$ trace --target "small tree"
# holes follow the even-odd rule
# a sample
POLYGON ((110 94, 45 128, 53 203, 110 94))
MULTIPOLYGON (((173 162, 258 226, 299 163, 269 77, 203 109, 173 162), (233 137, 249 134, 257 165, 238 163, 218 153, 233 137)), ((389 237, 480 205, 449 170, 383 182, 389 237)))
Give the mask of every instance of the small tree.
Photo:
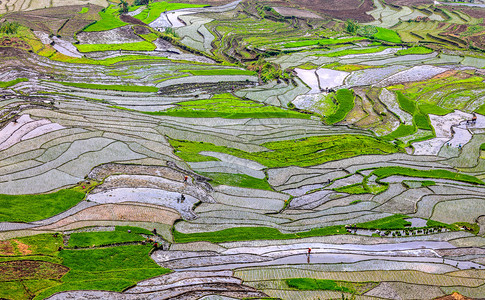
POLYGON ((120 0, 120 3, 117 5, 120 6, 119 12, 122 13, 127 13, 128 11, 128 3, 124 0, 120 0))
POLYGON ((144 5, 145 5, 149 4, 150 0, 135 0, 134 4, 137 6, 144 5))
POLYGON ((175 37, 178 37, 177 33, 175 31, 172 27, 169 27, 165 28, 165 34, 175 37))
POLYGON ((16 22, 11 22, 5 21, 0 27, 0 33, 5 34, 16 34, 20 25, 16 22))
POLYGON ((357 31, 359 27, 358 23, 356 21, 349 19, 346 22, 346 27, 345 27, 347 32, 353 34, 355 34, 357 31))

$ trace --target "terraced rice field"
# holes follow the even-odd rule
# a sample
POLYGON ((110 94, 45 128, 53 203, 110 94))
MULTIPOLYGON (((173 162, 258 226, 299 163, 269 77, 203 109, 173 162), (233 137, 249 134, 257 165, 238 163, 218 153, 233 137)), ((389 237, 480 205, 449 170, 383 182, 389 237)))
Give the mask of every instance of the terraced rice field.
POLYGON ((171 1, 111 3, 100 1, 77 3, 1 0, 0 21, 0 299, 12 299, 436 299, 457 292, 469 299, 485 296, 485 72, 483 6, 469 7, 399 1, 329 1, 317 7, 314 1, 271 2, 249 1, 171 1))

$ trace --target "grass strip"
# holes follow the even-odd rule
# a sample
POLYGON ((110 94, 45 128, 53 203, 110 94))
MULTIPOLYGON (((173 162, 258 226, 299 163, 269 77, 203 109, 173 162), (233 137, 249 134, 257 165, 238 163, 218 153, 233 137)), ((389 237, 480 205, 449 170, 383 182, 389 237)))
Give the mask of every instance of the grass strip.
POLYGON ((384 230, 390 230, 403 229, 410 226, 413 223, 404 220, 410 217, 401 214, 397 214, 391 216, 376 220, 357 224, 358 228, 370 229, 375 230, 375 229, 384 230))
POLYGON ((0 222, 32 222, 48 218, 67 210, 82 201, 86 193, 79 191, 78 187, 73 189, 65 189, 54 193, 29 195, 12 195, 0 194, 0 222))
POLYGON ((106 90, 120 91, 135 92, 140 92, 153 93, 158 91, 158 87, 148 86, 140 86, 118 85, 105 85, 97 84, 79 83, 65 82, 53 81, 49 81, 67 86, 71 86, 74 87, 87 89, 106 90))
POLYGON ((349 293, 356 293, 355 289, 350 288, 346 286, 342 285, 342 283, 332 280, 323 279, 303 278, 293 278, 289 279, 285 279, 285 281, 288 285, 291 288, 299 290, 328 290, 344 292, 349 293))
POLYGON ((183 243, 199 241, 207 241, 215 243, 218 243, 234 241, 259 240, 274 240, 293 239, 307 237, 332 235, 341 234, 348 234, 344 226, 331 226, 329 227, 313 229, 309 231, 296 233, 281 233, 278 229, 267 227, 237 227, 226 229, 219 231, 184 234, 174 229, 173 232, 174 241, 178 243, 183 243))
POLYGON ((325 45, 342 44, 347 43, 364 40, 366 38, 358 37, 349 37, 351 38, 330 39, 305 40, 287 43, 282 46, 285 48, 294 48, 310 46, 319 45, 325 45))
POLYGON ((111 5, 99 12, 100 20, 84 29, 84 31, 88 32, 99 31, 104 31, 121 27, 128 24, 119 19, 119 14, 118 7, 114 5, 111 5))
POLYGON ((156 46, 152 43, 148 41, 142 41, 140 42, 131 43, 113 44, 75 44, 76 48, 81 52, 86 53, 86 52, 109 51, 117 51, 121 50, 130 51, 152 51, 156 49, 156 46))
POLYGON ((0 81, 0 88, 7 88, 15 85, 21 82, 25 82, 29 80, 26 78, 17 78, 17 79, 9 81, 0 81))
POLYGON ((170 144, 175 148, 175 154, 187 161, 206 161, 211 159, 206 156, 200 155, 199 152, 204 151, 212 151, 230 154, 238 157, 252 160, 260 163, 268 167, 301 166, 310 166, 319 164, 330 161, 367 154, 380 154, 395 153, 403 150, 388 142, 382 141, 369 136, 345 134, 341 135, 318 136, 295 140, 287 140, 265 143, 261 145, 272 151, 250 152, 246 152, 238 149, 215 145, 210 143, 178 140, 170 139, 170 144))
POLYGON ((390 47, 381 46, 379 47, 366 48, 358 49, 349 49, 328 53, 320 53, 313 55, 316 56, 337 57, 356 54, 367 54, 380 52, 390 47))
POLYGON ((180 72, 187 72, 195 76, 208 76, 227 75, 240 75, 257 76, 257 73, 253 71, 236 69, 200 69, 196 70, 180 70, 180 72))
MULTIPOLYGON (((133 17, 142 21, 147 24, 151 23, 158 18, 161 14, 163 12, 181 9, 186 8, 205 7, 207 5, 200 5, 185 3, 177 3, 162 1, 158 2, 153 2, 148 5, 146 9, 133 17)), ((130 10, 136 10, 139 6, 131 7, 130 10)))
POLYGON ((333 124, 342 121, 346 116, 353 108, 355 104, 354 99, 355 97, 352 91, 348 89, 341 89, 336 92, 335 97, 338 103, 337 110, 332 114, 328 116, 325 120, 327 124, 333 124))
POLYGON ((308 119, 312 116, 295 111, 287 110, 274 106, 267 105, 262 103, 249 100, 243 100, 228 93, 215 95, 210 99, 181 102, 177 104, 177 107, 171 108, 165 111, 153 112, 142 112, 146 114, 163 116, 163 115, 180 117, 195 118, 226 118, 230 119, 253 118, 293 118, 308 119))
POLYGON ((393 30, 385 28, 380 27, 376 27, 377 29, 377 33, 372 36, 376 39, 377 39, 393 43, 401 43, 402 41, 399 35, 393 30))
POLYGON ((72 233, 69 240, 68 246, 76 248, 77 247, 81 247, 100 246, 109 245, 127 242, 133 242, 142 241, 146 239, 142 236, 135 233, 129 233, 126 231, 122 231, 117 230, 113 231, 89 232, 84 232, 72 233))
POLYGON ((63 265, 71 269, 61 280, 61 284, 43 291, 33 299, 43 299, 57 292, 72 290, 97 290, 116 291, 120 292, 142 280, 164 274, 170 272, 170 270, 159 266, 150 258, 150 253, 152 249, 152 245, 131 245, 114 247, 83 250, 62 250, 59 254, 63 261, 63 265))
POLYGON ((216 185, 225 185, 264 190, 273 190, 266 180, 262 179, 255 178, 244 174, 236 174, 228 173, 210 172, 204 173, 205 172, 200 172, 201 175, 208 177, 212 179, 211 184, 216 185))
POLYGON ((428 54, 433 52, 433 50, 429 48, 421 46, 417 46, 409 48, 400 50, 396 52, 396 55, 400 56, 407 55, 417 55, 428 54))
POLYGON ((465 174, 457 173, 446 170, 441 169, 423 170, 419 170, 410 168, 400 167, 382 167, 374 170, 371 174, 376 175, 379 180, 392 176, 405 176, 412 177, 433 178, 446 179, 464 182, 470 183, 474 184, 485 185, 483 181, 474 176, 469 175, 465 174))

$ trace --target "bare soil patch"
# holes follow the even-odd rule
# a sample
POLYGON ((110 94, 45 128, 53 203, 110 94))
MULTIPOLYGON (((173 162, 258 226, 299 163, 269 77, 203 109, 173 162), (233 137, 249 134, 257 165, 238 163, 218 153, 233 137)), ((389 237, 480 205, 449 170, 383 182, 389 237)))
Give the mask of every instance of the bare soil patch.
POLYGON ((181 3, 199 4, 203 4, 213 6, 220 6, 234 2, 234 0, 181 0, 176 2, 181 3))
POLYGON ((471 298, 469 298, 462 295, 456 292, 452 293, 454 294, 444 296, 442 297, 436 298, 433 300, 474 300, 471 298))
POLYGON ((141 25, 146 26, 146 24, 142 21, 131 16, 127 15, 120 15, 120 19, 124 22, 136 25, 141 25))
POLYGON ((36 10, 25 12, 14 12, 6 15, 5 19, 9 21, 14 21, 19 23, 34 30, 46 32, 50 34, 59 35, 63 37, 73 37, 74 34, 93 22, 100 18, 98 14, 102 8, 101 6, 93 5, 74 5, 50 8, 36 10), (87 12, 82 14, 78 14, 84 6, 89 8, 87 12))
POLYGON ((98 181, 102 181, 107 177, 114 174, 141 175, 146 175, 159 176, 178 181, 183 181, 185 174, 177 171, 168 167, 160 166, 148 166, 134 165, 112 164, 104 164, 93 169, 87 177, 98 181))
POLYGON ((21 49, 28 50, 31 48, 29 44, 19 38, 15 37, 2 37, 4 38, 0 38, 0 47, 10 47, 19 48, 21 49))
POLYGON ((14 250, 13 246, 10 241, 0 241, 0 255, 12 255, 14 254, 14 250))
POLYGON ((47 262, 41 261, 20 260, 16 261, 4 262, 0 263, 0 280, 3 281, 30 279, 59 279, 70 270, 64 266, 47 262))
POLYGON ((273 7, 277 13, 286 17, 289 17, 294 16, 300 18, 322 18, 322 17, 312 12, 305 10, 298 9, 294 8, 284 7, 273 7))
POLYGON ((81 44, 114 44, 131 43, 140 42, 144 40, 134 33, 132 26, 125 26, 118 28, 106 31, 98 32, 82 32, 77 35, 77 37, 81 44))
POLYGON ((292 2, 292 4, 295 4, 306 9, 312 10, 319 13, 323 13, 330 16, 335 18, 344 20, 348 19, 352 19, 356 20, 360 22, 369 22, 374 21, 374 18, 365 13, 374 9, 373 0, 328 0, 324 1, 316 0, 297 0, 292 2))
POLYGON ((433 4, 433 0, 387 0, 386 3, 402 6, 411 6, 415 5, 416 6, 429 4, 433 4))
POLYGON ((16 242, 18 249, 22 255, 27 255, 32 253, 31 249, 30 251, 29 248, 30 246, 21 242, 17 240, 13 240, 16 242))
POLYGON ((138 26, 134 26, 133 28, 135 33, 138 34, 148 34, 152 32, 146 27, 138 26))
MULTIPOLYGON (((480 19, 485 17, 485 8, 477 7, 462 6, 458 6, 444 5, 444 8, 451 11, 459 11, 464 13, 474 18, 480 19)), ((483 23, 481 24, 485 24, 485 19, 483 19, 483 23)))

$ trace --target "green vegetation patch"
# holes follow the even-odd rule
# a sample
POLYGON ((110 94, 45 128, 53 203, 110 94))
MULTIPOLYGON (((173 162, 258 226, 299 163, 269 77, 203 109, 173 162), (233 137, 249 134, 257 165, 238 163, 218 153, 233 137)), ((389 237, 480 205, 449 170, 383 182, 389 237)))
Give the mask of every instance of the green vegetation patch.
POLYGON ((119 19, 119 14, 118 7, 114 5, 110 5, 110 6, 106 8, 99 12, 100 20, 91 25, 83 30, 89 32, 98 31, 104 31, 121 27, 128 24, 119 19))
POLYGON ((369 191, 364 187, 362 183, 356 183, 358 184, 354 184, 340 187, 334 189, 334 191, 351 194, 362 194, 369 193, 369 191))
POLYGON ((429 48, 421 46, 417 46, 409 48, 400 50, 396 52, 396 55, 400 56, 405 55, 415 55, 428 54, 433 52, 433 50, 429 48))
POLYGON ((372 36, 376 39, 377 39, 393 43, 401 43, 402 41, 399 35, 393 30, 385 28, 377 27, 377 33, 372 36))
POLYGON ((355 289, 349 287, 340 282, 332 280, 323 279, 303 278, 292 278, 285 280, 289 287, 299 290, 326 290, 339 291, 349 293, 356 293, 355 289))
POLYGON ((141 235, 133 232, 129 233, 128 230, 121 230, 117 227, 115 231, 89 232, 84 232, 72 233, 69 240, 68 247, 82 247, 99 246, 117 244, 121 243, 142 241, 146 239, 141 235))
POLYGON ((151 245, 130 245, 107 248, 84 250, 62 250, 59 255, 63 261, 63 265, 71 269, 63 278, 61 284, 41 292, 35 299, 42 299, 58 292, 70 290, 96 290, 121 291, 141 280, 161 275, 170 272, 170 270, 158 266, 150 257, 151 245))
POLYGON ((56 53, 48 58, 52 60, 65 62, 79 64, 86 64, 99 65, 110 66, 119 62, 123 62, 139 60, 169 60, 165 57, 154 56, 146 55, 125 55, 113 57, 108 58, 100 60, 93 59, 82 57, 84 58, 76 58, 68 56, 63 55, 58 53, 56 53))
POLYGON ((158 40, 158 35, 152 32, 151 33, 145 34, 140 34, 138 35, 147 41, 152 42, 156 40, 157 38, 158 40))
POLYGON ((15 22, 11 22, 5 21, 0 26, 0 34, 5 34, 9 35, 16 34, 21 26, 19 23, 15 22))
POLYGON ((268 167, 281 167, 294 165, 299 166, 310 166, 320 164, 326 162, 360 155, 373 154, 383 154, 394 153, 400 151, 398 147, 394 145, 369 136, 345 134, 343 135, 335 135, 311 137, 297 140, 289 140, 264 143, 263 146, 272 151, 268 151, 254 152, 250 153, 237 149, 214 145, 210 143, 175 140, 171 139, 170 142, 175 150, 175 154, 187 161, 204 161, 211 160, 204 156, 198 153, 202 151, 211 151, 225 153, 259 162, 268 167))
POLYGON ((376 220, 357 224, 357 228, 373 229, 386 230, 403 229, 407 227, 411 226, 411 222, 404 220, 410 217, 401 214, 397 214, 391 216, 376 220))
POLYGON ((273 190, 266 180, 262 179, 255 178, 244 174, 220 173, 216 172, 210 173, 199 173, 202 175, 208 177, 212 179, 211 183, 214 185, 225 185, 241 187, 246 188, 250 188, 264 190, 273 190))
POLYGON ((207 241, 215 243, 219 243, 233 241, 260 240, 271 240, 292 239, 316 236, 323 236, 341 234, 348 234, 344 226, 331 226, 329 227, 313 229, 307 232, 291 233, 285 234, 274 228, 266 227, 239 227, 231 228, 219 231, 184 234, 174 229, 173 233, 174 241, 178 243, 184 243, 198 241, 207 241))
POLYGON ((481 105, 476 111, 476 113, 478 113, 484 115, 485 115, 485 104, 481 105))
POLYGON ((82 7, 81 12, 80 10, 79 14, 84 14, 88 12, 89 11, 89 7, 82 7))
POLYGON ((166 115, 179 117, 200 118, 227 118, 231 119, 252 118, 292 118, 309 119, 311 115, 305 114, 298 112, 284 109, 249 100, 243 100, 228 93, 215 95, 210 99, 189 101, 178 103, 177 107, 171 108, 165 111, 155 112, 145 112, 146 114, 157 115, 166 115))
POLYGON ((348 49, 335 52, 318 54, 314 54, 316 56, 337 57, 354 54, 367 54, 380 52, 390 47, 380 46, 381 47, 376 47, 357 49, 348 49))
MULTIPOLYGON (((207 5, 199 5, 184 3, 175 3, 163 1, 158 2, 153 2, 148 5, 147 8, 137 15, 133 16, 147 24, 151 23, 158 18, 161 14, 163 12, 180 9, 185 8, 203 7, 207 5)), ((135 10, 140 6, 135 6, 130 8, 130 10, 135 10)))
POLYGON ((310 46, 321 45, 332 45, 349 43, 364 40, 364 38, 360 37, 348 37, 350 38, 328 39, 327 39, 305 40, 287 43, 282 46, 285 48, 294 48, 310 46))
POLYGON ((80 88, 90 89, 103 90, 123 91, 132 92, 140 92, 153 93, 158 91, 158 87, 148 86, 141 86, 119 85, 106 85, 96 84, 80 83, 64 82, 54 81, 50 81, 53 82, 58 83, 66 86, 70 86, 80 88))
POLYGON ((416 107, 415 102, 409 99, 408 97, 404 96, 402 92, 398 91, 396 93, 398 102, 401 109, 407 112, 412 115, 414 115, 416 112, 416 107))
POLYGON ((25 82, 29 80, 26 78, 17 78, 17 79, 9 81, 3 82, 5 81, 0 81, 0 88, 7 88, 15 85, 21 82, 25 82))
POLYGON ((67 268, 61 265, 43 261, 21 260, 15 260, 17 261, 0 262, 0 282, 7 281, 21 280, 38 279, 60 279, 64 274, 68 272, 67 268))
POLYGON ((187 72, 195 76, 208 76, 227 75, 240 75, 257 76, 257 73, 253 71, 237 69, 199 69, 195 70, 180 70, 180 72, 187 72))
POLYGON ((33 295, 37 294, 41 291, 48 288, 59 284, 61 276, 65 274, 69 269, 59 264, 63 261, 58 256, 58 247, 63 245, 62 236, 53 237, 51 234, 43 234, 33 236, 17 238, 2 242, 0 262, 0 298, 5 299, 32 299, 33 295))
POLYGON ((433 178, 437 178, 446 179, 464 182, 475 184, 484 185, 485 183, 481 180, 473 176, 465 174, 457 173, 446 170, 441 169, 423 170, 419 170, 410 168, 400 167, 383 167, 374 170, 371 174, 376 175, 379 181, 380 180, 390 176, 405 176, 414 177, 433 178))
POLYGON ((132 43, 112 44, 74 44, 80 52, 85 52, 106 51, 116 51, 120 50, 133 51, 152 51, 156 49, 156 46, 152 43, 148 41, 143 41, 139 42, 132 43))
POLYGON ((416 126, 412 125, 405 125, 401 124, 396 130, 389 134, 382 137, 385 140, 391 140, 403 137, 408 136, 416 132, 417 130, 416 126))
POLYGON ((407 188, 418 188, 423 187, 432 186, 436 185, 436 182, 434 181, 429 180, 419 181, 410 180, 406 180, 402 182, 407 188))
MULTIPOLYGON (((32 236, 12 239, 4 242, 13 245, 13 254, 8 255, 2 252, 0 269, 8 271, 0 273, 0 297, 10 299, 44 299, 57 292, 72 290, 96 290, 121 291, 141 280, 161 275, 171 271, 158 266, 150 257, 152 245, 135 245, 85 250, 59 250, 63 245, 63 235, 41 234, 32 236), (16 267, 12 270, 11 266, 23 266, 16 267), (5 289, 6 285, 10 289, 5 289)), ((125 230, 125 227, 117 227, 117 230, 125 230)), ((0 251, 4 250, 3 246, 0 251)))
POLYGON ((420 111, 425 114, 431 114, 438 115, 442 116, 450 113, 454 111, 451 109, 446 109, 438 106, 438 105, 427 103, 419 103, 418 108, 419 106, 419 111, 420 111))
POLYGON ((79 189, 65 189, 54 193, 30 195, 10 195, 0 194, 0 222, 32 222, 48 218, 67 210, 82 201, 85 195, 86 194, 77 190, 79 189))
POLYGON ((122 231, 126 232, 129 230, 134 234, 140 234, 149 235, 154 235, 152 231, 143 228, 130 226, 115 226, 115 230, 118 231, 122 231))
POLYGON ((348 89, 341 89, 336 92, 335 98, 338 104, 337 110, 332 114, 328 116, 325 120, 327 124, 333 124, 342 121, 346 116, 353 108, 355 104, 354 99, 355 97, 352 91, 348 89))

